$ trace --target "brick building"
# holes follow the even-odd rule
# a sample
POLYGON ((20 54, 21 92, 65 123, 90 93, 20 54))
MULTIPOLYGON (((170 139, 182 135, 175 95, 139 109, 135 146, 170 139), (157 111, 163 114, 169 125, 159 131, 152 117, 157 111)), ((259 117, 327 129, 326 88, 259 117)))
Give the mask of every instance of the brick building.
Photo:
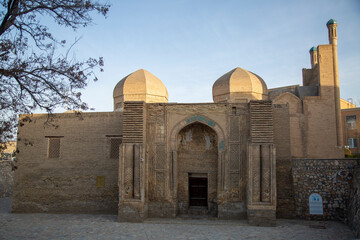
POLYGON ((346 146, 350 149, 352 154, 359 154, 360 152, 359 140, 360 128, 360 108, 350 108, 346 109, 342 109, 343 132, 344 132, 343 140, 345 145, 346 146))
POLYGON ((114 88, 114 112, 90 113, 69 112, 55 115, 50 120, 46 114, 23 115, 19 118, 24 124, 18 131, 18 168, 16 172, 12 212, 118 212, 119 221, 141 221, 148 217, 174 217, 180 214, 207 214, 226 219, 247 218, 252 225, 274 225, 277 217, 294 217, 294 205, 291 165, 292 158, 343 158, 343 151, 338 74, 336 21, 330 20, 327 24, 329 35, 329 44, 310 49, 311 69, 303 69, 303 86, 296 85, 273 89, 268 89, 264 80, 256 74, 241 68, 236 68, 221 76, 213 85, 213 103, 192 104, 168 103, 168 95, 165 85, 151 73, 142 69, 123 78, 114 88))

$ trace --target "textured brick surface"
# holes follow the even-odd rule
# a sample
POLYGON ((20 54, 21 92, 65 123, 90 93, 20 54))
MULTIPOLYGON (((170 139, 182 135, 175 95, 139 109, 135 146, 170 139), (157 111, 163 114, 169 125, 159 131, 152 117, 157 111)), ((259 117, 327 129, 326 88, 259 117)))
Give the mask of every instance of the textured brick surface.
POLYGON ((14 173, 13 169, 14 165, 15 165, 13 161, 0 161, 0 198, 6 197, 10 197, 12 196, 13 188, 13 177, 14 173))
POLYGON ((249 105, 250 111, 250 136, 248 158, 248 189, 247 216, 250 225, 263 226, 271 226, 275 224, 276 220, 276 203, 277 199, 276 194, 276 160, 274 143, 273 112, 273 106, 271 101, 251 101, 249 105))
POLYGON ((124 144, 125 143, 141 143, 143 142, 144 130, 144 126, 143 128, 144 122, 144 112, 143 108, 144 108, 143 102, 128 102, 124 103, 124 109, 122 123, 123 136, 122 136, 124 144))
POLYGON ((291 158, 290 129, 289 106, 284 104, 276 104, 273 109, 274 115, 274 136, 274 143, 276 147, 276 176, 277 198, 277 217, 282 218, 290 218, 294 217, 294 209, 293 188, 291 166, 291 158))
POLYGON ((81 113, 80 115, 75 113, 57 114, 50 118, 45 114, 33 115, 30 122, 19 128, 17 162, 18 168, 15 172, 13 202, 13 212, 100 212, 117 213, 118 189, 117 183, 118 175, 118 159, 110 159, 111 143, 109 135, 121 135, 121 113, 117 112, 109 113, 81 113), (60 158, 47 158, 49 136, 61 136, 60 143, 60 158), (96 180, 99 176, 105 179, 104 187, 96 187, 96 180))
POLYGON ((342 147, 342 130, 341 130, 339 97, 335 97, 339 89, 338 83, 334 80, 338 76, 338 72, 334 69, 337 64, 337 57, 334 58, 334 49, 337 48, 328 43, 327 45, 319 45, 317 55, 318 59, 317 64, 313 65, 311 69, 303 69, 303 83, 304 87, 314 87, 318 86, 318 93, 309 96, 296 93, 296 89, 300 86, 292 86, 274 89, 270 89, 269 98, 275 104, 289 104, 290 122, 291 156, 297 158, 342 158, 344 155, 342 147), (327 142, 322 140, 327 138, 327 142))
POLYGON ((268 227, 272 226, 276 226, 276 218, 275 211, 269 210, 248 210, 248 221, 250 225, 255 226, 268 226, 268 227))
POLYGON ((256 143, 273 143, 273 122, 272 105, 272 101, 251 101, 249 105, 250 105, 250 132, 251 142, 256 143))
POLYGON ((214 205, 217 204, 217 177, 218 161, 217 137, 215 132, 209 127, 203 124, 197 123, 189 125, 179 132, 178 139, 178 145, 178 201, 180 213, 187 213, 189 206, 189 182, 188 184, 189 174, 194 173, 203 174, 208 180, 207 198, 208 198, 209 211, 213 212, 217 210, 214 205))

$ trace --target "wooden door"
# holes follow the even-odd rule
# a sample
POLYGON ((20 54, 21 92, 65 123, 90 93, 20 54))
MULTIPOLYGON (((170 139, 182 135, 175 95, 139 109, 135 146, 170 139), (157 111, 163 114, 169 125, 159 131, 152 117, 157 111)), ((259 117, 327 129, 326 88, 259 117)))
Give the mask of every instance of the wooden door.
POLYGON ((207 196, 208 188, 208 179, 203 177, 189 177, 189 205, 192 206, 207 206, 208 204, 207 196))

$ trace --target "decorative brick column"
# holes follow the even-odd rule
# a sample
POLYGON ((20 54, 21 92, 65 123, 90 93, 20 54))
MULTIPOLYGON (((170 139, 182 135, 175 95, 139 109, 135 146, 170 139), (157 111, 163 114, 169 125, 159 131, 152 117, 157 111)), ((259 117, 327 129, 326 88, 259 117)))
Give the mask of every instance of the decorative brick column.
POLYGON ((247 210, 248 220, 250 225, 265 226, 276 226, 276 160, 275 147, 273 143, 273 126, 272 105, 272 101, 250 101, 250 133, 251 139, 248 145, 248 197, 247 210))
POLYGON ((123 140, 119 150, 119 196, 118 219, 119 222, 140 222, 147 218, 147 207, 145 203, 145 160, 144 143, 145 135, 144 102, 124 102, 123 127, 123 140))

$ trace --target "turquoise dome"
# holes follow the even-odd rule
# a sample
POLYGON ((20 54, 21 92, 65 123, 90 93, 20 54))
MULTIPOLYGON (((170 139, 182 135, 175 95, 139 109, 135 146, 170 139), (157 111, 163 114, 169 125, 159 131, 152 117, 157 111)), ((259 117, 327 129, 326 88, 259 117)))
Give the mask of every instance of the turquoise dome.
POLYGON ((310 48, 309 52, 317 51, 317 47, 313 46, 314 47, 310 48))
POLYGON ((337 21, 333 19, 331 19, 327 22, 326 26, 327 24, 327 26, 333 24, 337 24, 337 21))

